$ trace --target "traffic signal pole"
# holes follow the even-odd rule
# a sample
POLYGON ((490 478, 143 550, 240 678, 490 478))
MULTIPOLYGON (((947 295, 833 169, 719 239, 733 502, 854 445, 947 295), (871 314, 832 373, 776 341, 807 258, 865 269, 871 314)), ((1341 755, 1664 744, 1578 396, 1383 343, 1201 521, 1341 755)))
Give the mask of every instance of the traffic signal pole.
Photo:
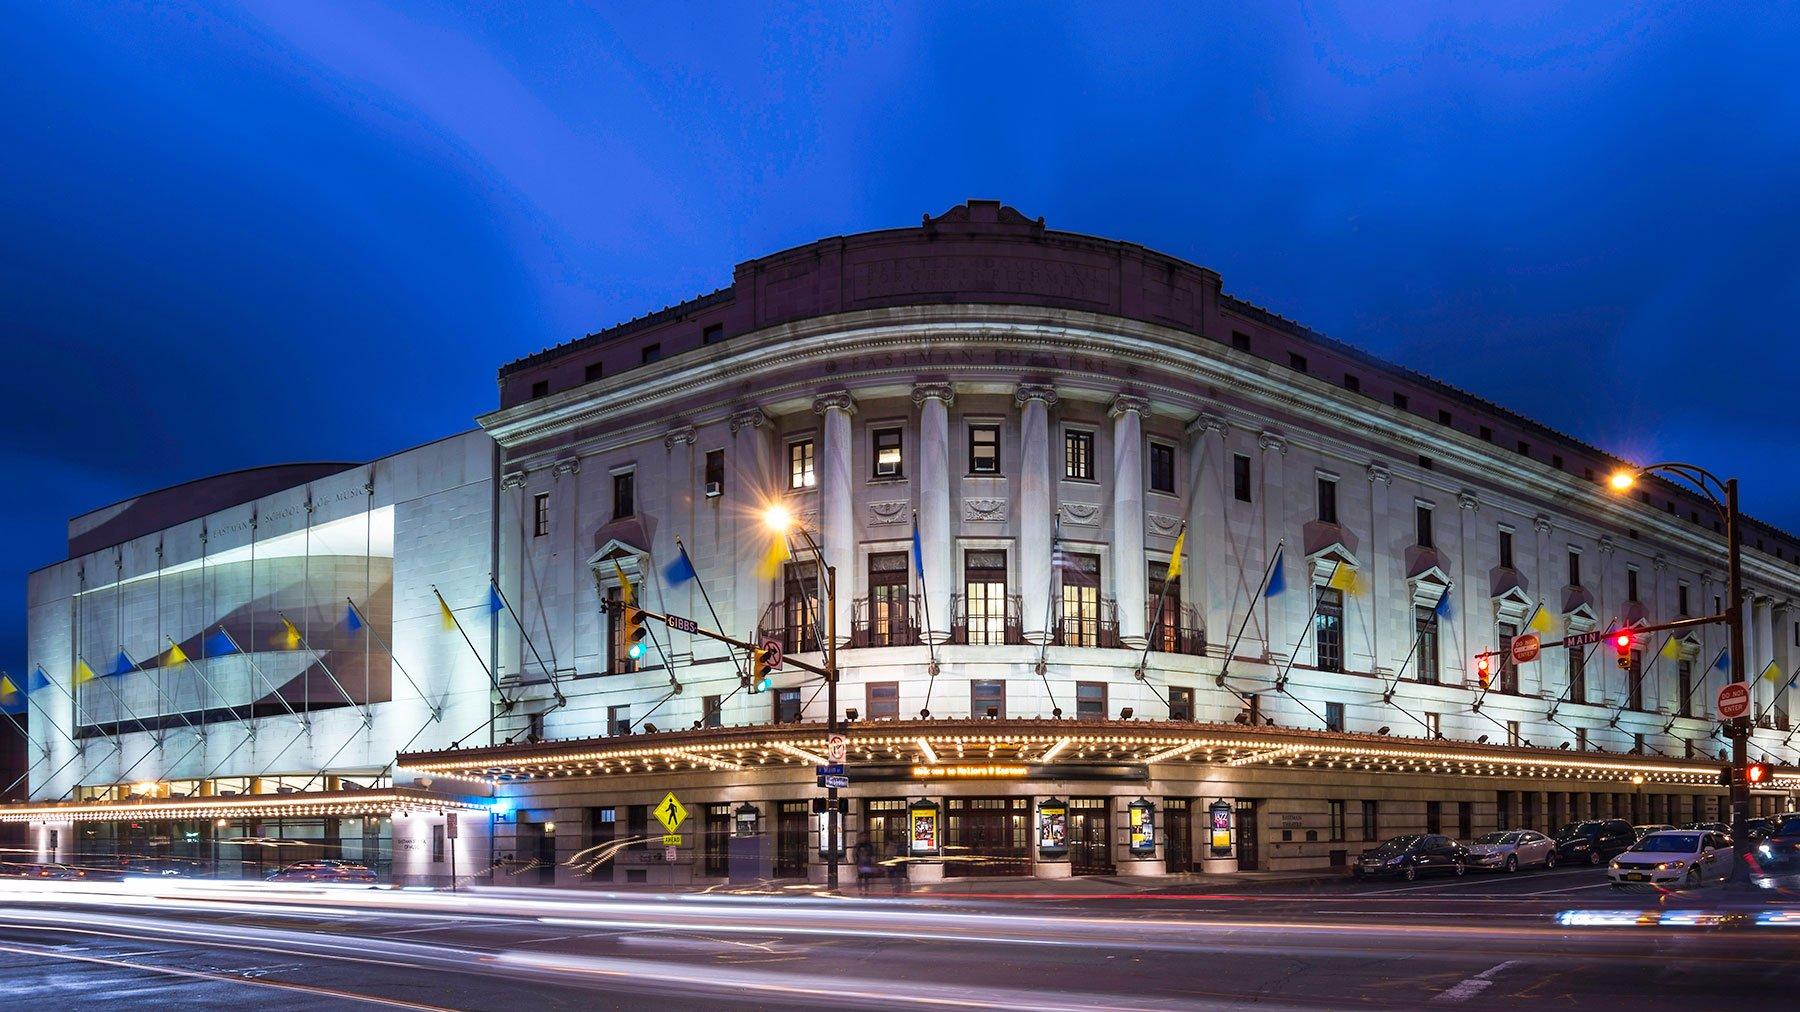
MULTIPOLYGON (((1725 480, 1726 532, 1728 552, 1728 602, 1726 613, 1728 622, 1731 681, 1744 684, 1748 679, 1745 648, 1740 519, 1738 508, 1738 483, 1736 478, 1725 480)), ((1733 720, 1728 732, 1732 742, 1732 773, 1730 789, 1731 819, 1734 860, 1730 880, 1733 884, 1747 886, 1749 882, 1748 861, 1750 850, 1746 827, 1750 793, 1747 773, 1748 745, 1752 722, 1750 712, 1733 720)))

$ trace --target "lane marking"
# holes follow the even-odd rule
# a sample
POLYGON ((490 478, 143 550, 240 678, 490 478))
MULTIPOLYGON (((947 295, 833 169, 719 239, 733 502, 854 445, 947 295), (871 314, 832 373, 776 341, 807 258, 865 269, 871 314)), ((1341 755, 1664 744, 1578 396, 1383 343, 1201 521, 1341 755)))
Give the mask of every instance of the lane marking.
POLYGON ((1521 961, 1515 960, 1508 960, 1467 978, 1437 996, 1434 1002, 1451 1004, 1464 1002, 1478 995, 1493 984, 1491 977, 1521 961))

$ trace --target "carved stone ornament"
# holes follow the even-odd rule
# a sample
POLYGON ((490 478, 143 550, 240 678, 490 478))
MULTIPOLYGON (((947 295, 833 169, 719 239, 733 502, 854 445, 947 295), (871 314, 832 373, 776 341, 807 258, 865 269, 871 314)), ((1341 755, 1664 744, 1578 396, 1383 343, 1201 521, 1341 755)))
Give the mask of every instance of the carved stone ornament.
POLYGON ((1480 507, 1480 503, 1476 494, 1470 491, 1465 490, 1457 493, 1458 504, 1460 508, 1472 511, 1478 511, 1480 507))
POLYGON ((1536 515, 1533 520, 1534 529, 1540 534, 1547 535, 1551 532, 1552 528, 1550 520, 1545 515, 1536 515))
POLYGON ((1186 426, 1184 431, 1191 436, 1202 436, 1208 432, 1216 431, 1222 436, 1228 432, 1229 425, 1221 416, 1203 411, 1191 422, 1186 426))
POLYGON ((1376 482, 1386 485, 1392 485, 1392 471, 1388 466, 1380 462, 1370 462, 1365 469, 1369 481, 1376 482))
POLYGON ((868 526, 896 525, 908 523, 910 511, 910 502, 905 500, 874 502, 868 503, 868 526))
POLYGON ((677 444, 694 444, 697 440, 697 431, 692 425, 685 425, 670 431, 664 438, 665 448, 672 450, 677 444))
POLYGON ((964 499, 964 520, 976 522, 1004 522, 1007 518, 1007 499, 997 498, 979 497, 964 499))
POLYGON ((552 466, 551 471, 554 479, 566 474, 571 475, 579 474, 581 468, 581 459, 576 456, 555 462, 552 466))
POLYGON ((921 383, 914 386, 912 394, 912 399, 915 405, 922 405, 926 399, 935 399, 940 400, 948 407, 954 403, 954 387, 948 383, 921 383))
POLYGON ((840 410, 850 414, 855 412, 855 402, 848 391, 839 391, 821 395, 814 400, 813 407, 815 414, 822 415, 831 410, 840 410))
POLYGON ((1616 544, 1610 536, 1603 536, 1598 539, 1598 546, 1601 554, 1611 556, 1616 550, 1616 544))
POLYGON ((1127 412, 1134 412, 1145 418, 1151 415, 1150 403, 1147 398, 1141 396, 1121 393, 1115 397, 1109 408, 1109 417, 1115 418, 1127 412))
POLYGON ((1265 451, 1277 451, 1284 455, 1288 452, 1288 445, 1286 439, 1278 433, 1271 430, 1266 430, 1258 434, 1258 447, 1265 451))
POLYGON ((1058 400, 1055 389, 1049 385, 1035 384, 1022 384, 1015 391, 1015 405, 1022 407, 1029 401, 1036 400, 1041 401, 1047 406, 1054 406, 1058 400))
POLYGON ((729 418, 729 431, 734 435, 743 429, 757 429, 769 424, 769 417, 761 408, 753 407, 734 412, 729 418))
POLYGON ((1072 524, 1082 526, 1098 526, 1100 522, 1100 515, 1101 511, 1098 505, 1082 503, 1065 503, 1060 508, 1063 519, 1072 524))
POLYGON ((500 488, 503 490, 522 487, 526 484, 527 471, 520 469, 507 472, 502 476, 500 488))
POLYGON ((1147 513, 1145 517, 1147 532, 1158 536, 1173 537, 1179 531, 1182 522, 1180 518, 1157 513, 1147 513))

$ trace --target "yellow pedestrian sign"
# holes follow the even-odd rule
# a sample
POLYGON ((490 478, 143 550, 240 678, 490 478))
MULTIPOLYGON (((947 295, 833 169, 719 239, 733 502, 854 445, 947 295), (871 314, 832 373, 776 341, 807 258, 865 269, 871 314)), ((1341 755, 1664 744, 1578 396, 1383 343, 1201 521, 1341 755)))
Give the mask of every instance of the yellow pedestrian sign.
POLYGON ((687 811, 671 790, 654 809, 654 814, 657 819, 665 828, 667 832, 672 834, 676 832, 687 817, 687 811))

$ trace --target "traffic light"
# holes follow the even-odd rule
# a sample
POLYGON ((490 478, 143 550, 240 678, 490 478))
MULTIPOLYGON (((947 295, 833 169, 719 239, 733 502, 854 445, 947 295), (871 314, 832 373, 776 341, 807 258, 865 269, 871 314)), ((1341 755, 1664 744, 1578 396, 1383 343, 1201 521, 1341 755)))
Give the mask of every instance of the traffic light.
POLYGON ((772 687, 772 675, 770 651, 760 648, 751 650, 752 662, 749 689, 751 693, 758 693, 766 691, 772 687))
POLYGON ((628 657, 633 660, 641 659, 647 651, 645 640, 647 633, 644 612, 632 604, 625 604, 623 608, 624 638, 628 657))
POLYGON ((1768 782, 1771 774, 1770 764, 1758 762, 1745 765, 1745 779, 1747 784, 1754 787, 1768 782))
POLYGON ((1615 651, 1617 667, 1629 670, 1632 666, 1632 657, 1634 641, 1634 634, 1628 630, 1621 630, 1611 635, 1611 642, 1615 651))
POLYGON ((1477 661, 1476 670, 1480 686, 1485 689, 1489 686, 1491 680, 1493 668, 1493 659, 1489 656, 1480 656, 1477 661))

